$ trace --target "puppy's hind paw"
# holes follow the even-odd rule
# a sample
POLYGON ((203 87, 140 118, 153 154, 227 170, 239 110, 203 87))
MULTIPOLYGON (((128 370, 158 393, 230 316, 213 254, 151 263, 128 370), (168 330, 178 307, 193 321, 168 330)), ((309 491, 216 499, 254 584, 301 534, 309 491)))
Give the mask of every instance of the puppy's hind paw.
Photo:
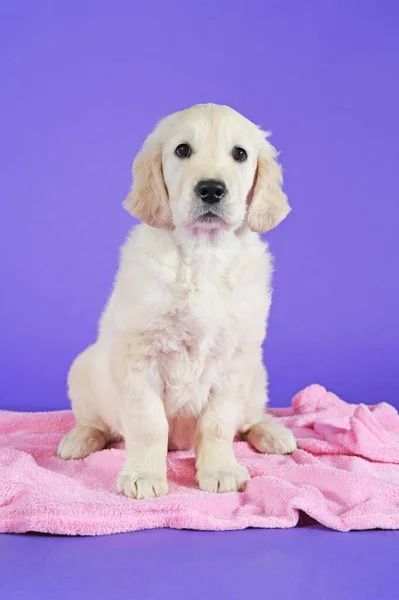
POLYGON ((57 453, 58 457, 66 460, 71 459, 81 459, 85 458, 94 452, 101 450, 105 447, 106 441, 104 433, 97 429, 77 424, 60 442, 57 453))
POLYGON ((247 432, 245 437, 252 446, 261 453, 272 454, 292 454, 297 448, 297 444, 293 433, 283 425, 273 420, 266 420, 256 424, 247 432))

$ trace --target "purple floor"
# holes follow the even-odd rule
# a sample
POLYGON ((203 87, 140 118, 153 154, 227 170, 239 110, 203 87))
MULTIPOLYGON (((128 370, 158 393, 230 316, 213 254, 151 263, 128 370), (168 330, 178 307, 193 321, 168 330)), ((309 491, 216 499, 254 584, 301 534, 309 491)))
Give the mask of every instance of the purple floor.
POLYGON ((326 530, 316 525, 287 530, 249 530, 238 532, 202 532, 159 530, 95 538, 70 538, 29 535, 0 536, 0 596, 1 600, 40 599, 97 599, 103 597, 112 600, 149 600, 173 598, 242 600, 246 598, 269 600, 287 600, 303 598, 321 600, 393 600, 398 597, 399 578, 398 565, 399 533, 388 531, 355 532, 344 534, 326 530))

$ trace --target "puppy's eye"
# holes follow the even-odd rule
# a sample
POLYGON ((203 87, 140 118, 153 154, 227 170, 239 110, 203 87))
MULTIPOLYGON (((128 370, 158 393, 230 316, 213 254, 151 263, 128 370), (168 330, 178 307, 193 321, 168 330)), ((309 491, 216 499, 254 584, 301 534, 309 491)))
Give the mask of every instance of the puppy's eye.
POLYGON ((246 160, 247 158, 247 153, 244 148, 237 146, 235 146, 232 151, 232 156, 234 160, 238 162, 242 162, 246 160))
POLYGON ((175 150, 175 154, 180 158, 187 158, 191 155, 192 151, 191 147, 186 143, 182 143, 177 146, 175 150))

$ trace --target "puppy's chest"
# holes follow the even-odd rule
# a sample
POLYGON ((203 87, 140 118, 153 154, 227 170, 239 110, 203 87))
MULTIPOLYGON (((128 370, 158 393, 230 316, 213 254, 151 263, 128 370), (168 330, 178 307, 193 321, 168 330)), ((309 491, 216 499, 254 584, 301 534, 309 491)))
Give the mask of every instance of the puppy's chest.
POLYGON ((189 351, 193 356, 201 350, 206 351, 218 346, 226 332, 232 329, 233 324, 237 317, 234 300, 235 294, 226 275, 211 280, 205 277, 186 276, 172 285, 170 291, 170 297, 163 316, 163 320, 166 326, 163 333, 168 347, 174 340, 176 344, 176 351, 189 351))
POLYGON ((237 335, 234 323, 236 318, 232 300, 235 294, 222 278, 216 281, 187 279, 177 284, 171 292, 171 304, 164 316, 165 327, 159 331, 160 351, 158 361, 165 388, 164 402, 167 414, 175 414, 183 409, 189 414, 197 415, 208 398, 209 390, 223 368, 228 354, 232 352, 237 343, 237 335))

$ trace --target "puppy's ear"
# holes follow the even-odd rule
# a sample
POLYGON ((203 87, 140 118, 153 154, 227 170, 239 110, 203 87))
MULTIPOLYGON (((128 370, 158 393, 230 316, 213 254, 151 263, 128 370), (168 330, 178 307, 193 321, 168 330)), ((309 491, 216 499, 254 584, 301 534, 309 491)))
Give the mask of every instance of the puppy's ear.
POLYGON ((282 189, 282 170, 277 161, 277 152, 270 144, 264 141, 261 147, 258 158, 257 170, 247 213, 247 223, 251 230, 259 233, 267 231, 277 226, 289 213, 291 209, 288 203, 287 198, 282 189))
POLYGON ((171 228, 172 224, 172 217, 169 205, 168 193, 165 184, 162 171, 162 147, 155 131, 146 140, 142 149, 137 156, 133 164, 133 183, 130 191, 123 204, 124 208, 132 215, 148 225, 158 228, 171 228))

